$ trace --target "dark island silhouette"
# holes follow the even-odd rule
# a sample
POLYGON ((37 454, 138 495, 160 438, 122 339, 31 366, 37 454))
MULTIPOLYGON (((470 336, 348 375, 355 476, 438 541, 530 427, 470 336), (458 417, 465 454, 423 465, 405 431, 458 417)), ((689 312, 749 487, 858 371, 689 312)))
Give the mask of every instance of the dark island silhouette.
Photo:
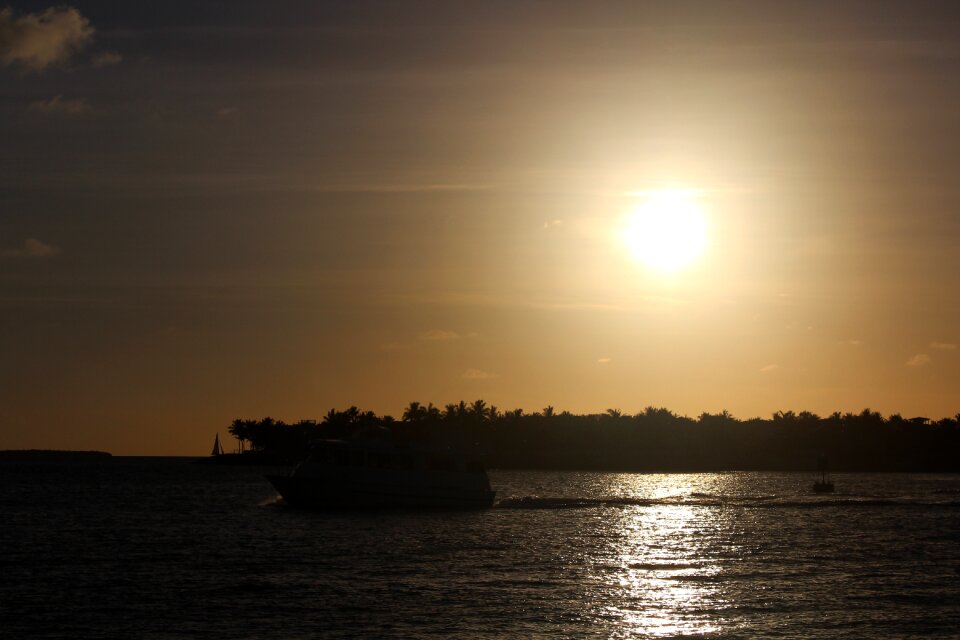
POLYGON ((367 428, 387 429, 392 436, 414 442, 444 443, 476 454, 488 468, 639 471, 812 471, 820 458, 829 458, 832 471, 869 471, 960 472, 960 415, 936 421, 921 417, 906 419, 896 413, 887 417, 865 408, 861 413, 834 413, 823 418, 811 412, 778 411, 769 418, 737 419, 726 411, 692 418, 651 406, 632 416, 611 408, 601 414, 577 415, 548 406, 539 412, 504 411, 481 400, 440 406, 411 402, 400 420, 351 407, 343 412, 332 409, 320 420, 303 420, 290 424, 270 418, 234 420, 227 431, 238 440, 237 452, 205 459, 220 464, 294 464, 305 458, 315 440, 350 439, 367 428))

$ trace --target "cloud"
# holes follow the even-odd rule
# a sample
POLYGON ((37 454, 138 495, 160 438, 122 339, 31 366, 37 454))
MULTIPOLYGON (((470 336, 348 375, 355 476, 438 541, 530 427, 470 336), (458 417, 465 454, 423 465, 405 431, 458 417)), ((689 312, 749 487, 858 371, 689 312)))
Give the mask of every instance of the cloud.
POLYGON ((778 364, 768 364, 768 365, 761 367, 760 371, 764 373, 768 373, 776 371, 780 368, 778 364))
POLYGON ((30 103, 28 111, 47 114, 59 114, 72 116, 93 111, 90 105, 84 98, 65 99, 62 95, 58 95, 48 100, 40 100, 30 103))
POLYGON ((474 191, 487 191, 494 188, 487 184, 453 183, 373 183, 368 184, 358 183, 352 184, 321 184, 299 185, 295 188, 322 193, 404 193, 474 191))
POLYGON ((929 355, 921 353, 915 355, 906 362, 907 366, 915 367, 919 367, 924 366, 930 364, 932 360, 929 355))
POLYGON ((952 351, 957 349, 957 345, 954 343, 943 343, 934 341, 930 345, 931 348, 939 350, 952 351))
POLYGON ((230 117, 234 115, 238 112, 238 107, 228 106, 220 108, 216 112, 216 116, 222 118, 226 118, 230 117))
POLYGON ((14 257, 37 258, 47 257, 55 255, 59 253, 60 249, 36 239, 28 237, 20 247, 9 249, 0 249, 0 257, 14 257))
POLYGON ((597 359, 597 363, 602 364, 606 364, 610 362, 611 362, 611 358, 607 357, 602 357, 597 359))
POLYGON ((410 345, 402 343, 396 342, 392 342, 388 343, 380 344, 380 349, 383 351, 397 351, 410 349, 410 345))
POLYGON ((554 227, 562 225, 563 221, 560 219, 554 219, 549 221, 544 222, 543 227, 544 229, 548 229, 554 227))
POLYGON ((419 339, 430 341, 448 341, 460 339, 462 336, 456 332, 450 330, 433 329, 426 331, 419 334, 419 339))
POLYGON ((861 340, 857 339, 849 339, 843 342, 846 344, 852 346, 861 346, 865 343, 861 340))
POLYGON ((113 51, 102 51, 93 55, 91 62, 94 67, 99 68, 119 64, 124 59, 120 53, 113 51))
POLYGON ((18 15, 10 8, 0 10, 0 62, 5 66, 16 64, 28 70, 40 72, 54 65, 63 64, 92 41, 94 31, 89 22, 77 9, 70 7, 51 7, 42 12, 18 15))
POLYGON ((478 369, 472 368, 467 370, 462 374, 462 378, 470 380, 485 380, 494 378, 498 375, 478 369))

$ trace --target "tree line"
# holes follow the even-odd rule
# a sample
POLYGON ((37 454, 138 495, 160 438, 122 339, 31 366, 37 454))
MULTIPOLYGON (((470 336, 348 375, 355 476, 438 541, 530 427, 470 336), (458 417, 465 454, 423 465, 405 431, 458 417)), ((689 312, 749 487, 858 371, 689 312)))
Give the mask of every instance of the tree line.
POLYGON ((410 402, 399 419, 354 407, 341 411, 332 409, 320 420, 303 420, 290 424, 267 417, 259 420, 236 419, 228 430, 238 441, 238 451, 252 459, 289 463, 303 459, 316 439, 351 438, 372 431, 405 441, 438 443, 470 450, 492 468, 565 469, 643 471, 801 470, 814 469, 819 458, 825 457, 835 471, 960 471, 960 415, 935 421, 924 418, 905 418, 897 413, 886 417, 868 408, 859 413, 834 413, 823 417, 811 412, 778 411, 769 418, 737 419, 727 411, 690 418, 664 408, 650 407, 631 415, 611 408, 600 414, 577 415, 548 406, 531 414, 520 409, 503 411, 481 400, 442 406, 410 402))

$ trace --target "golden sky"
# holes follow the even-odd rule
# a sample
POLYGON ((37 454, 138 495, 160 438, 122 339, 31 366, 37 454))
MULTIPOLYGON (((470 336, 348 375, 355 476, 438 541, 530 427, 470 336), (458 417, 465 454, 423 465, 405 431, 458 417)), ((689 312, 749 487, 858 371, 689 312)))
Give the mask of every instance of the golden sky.
MULTIPOLYGON (((797 6, 767 2, 219 3, 166 3, 148 10, 135 3, 83 2, 55 8, 29 1, 0 9, 0 448, 97 448, 120 454, 202 454, 235 417, 313 418, 351 405, 399 416, 406 403, 482 399, 503 409, 555 407, 581 413, 663 406, 687 416, 726 409, 742 419, 778 411, 877 411, 939 418, 960 412, 960 287, 960 186, 960 16, 950 3, 815 2, 797 6), (692 208, 702 223, 703 249, 665 271, 646 263, 635 238, 638 213, 664 197, 692 208)), ((692 230, 682 226, 676 245, 639 231, 671 257, 688 250, 692 230)))

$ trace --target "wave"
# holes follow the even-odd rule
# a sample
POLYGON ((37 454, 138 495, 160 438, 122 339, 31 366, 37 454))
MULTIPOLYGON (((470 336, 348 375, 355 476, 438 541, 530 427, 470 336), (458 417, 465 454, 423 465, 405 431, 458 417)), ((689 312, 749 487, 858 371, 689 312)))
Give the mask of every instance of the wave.
POLYGON ((950 488, 948 489, 940 489, 934 490, 930 493, 937 495, 960 495, 960 488, 950 488))
POLYGON ((914 497, 884 498, 873 496, 835 496, 831 497, 813 496, 724 496, 696 493, 684 496, 673 496, 665 498, 609 497, 552 497, 530 496, 503 498, 493 506, 498 509, 533 510, 585 509, 590 508, 611 507, 615 508, 673 506, 763 508, 812 508, 913 507, 960 508, 960 501, 914 497))

